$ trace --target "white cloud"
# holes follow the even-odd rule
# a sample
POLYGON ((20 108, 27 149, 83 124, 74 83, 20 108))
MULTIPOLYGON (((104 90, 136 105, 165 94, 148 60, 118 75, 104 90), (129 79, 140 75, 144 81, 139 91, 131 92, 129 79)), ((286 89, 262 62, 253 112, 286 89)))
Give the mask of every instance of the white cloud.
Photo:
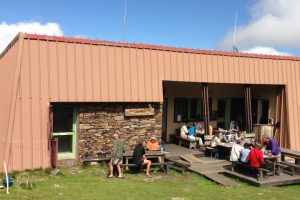
MULTIPOLYGON (((241 49, 248 49, 257 46, 271 46, 276 48, 280 47, 289 48, 300 48, 300 27, 299 23, 300 17, 300 0, 257 0, 255 5, 251 8, 251 20, 247 25, 237 26, 237 42, 236 46, 241 49)), ((224 49, 228 49, 232 46, 233 38, 233 30, 230 30, 224 37, 218 45, 219 47, 224 49)))
POLYGON ((247 53, 257 54, 272 55, 278 55, 287 56, 291 56, 291 54, 287 52, 282 52, 276 50, 276 49, 269 47, 257 46, 246 50, 242 50, 242 52, 247 53))
POLYGON ((8 24, 5 22, 1 22, 0 25, 0 54, 12 40, 19 32, 24 32, 32 34, 44 34, 52 36, 52 35, 61 36, 63 35, 63 31, 61 29, 59 24, 51 22, 44 24, 42 24, 38 22, 21 22, 14 24, 8 24))

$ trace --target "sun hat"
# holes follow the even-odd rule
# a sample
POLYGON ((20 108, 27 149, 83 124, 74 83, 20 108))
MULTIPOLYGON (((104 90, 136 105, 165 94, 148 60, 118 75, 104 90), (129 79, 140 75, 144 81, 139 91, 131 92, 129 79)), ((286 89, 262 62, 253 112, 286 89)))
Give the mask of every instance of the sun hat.
POLYGON ((151 135, 150 140, 156 140, 158 139, 154 136, 152 136, 151 135))

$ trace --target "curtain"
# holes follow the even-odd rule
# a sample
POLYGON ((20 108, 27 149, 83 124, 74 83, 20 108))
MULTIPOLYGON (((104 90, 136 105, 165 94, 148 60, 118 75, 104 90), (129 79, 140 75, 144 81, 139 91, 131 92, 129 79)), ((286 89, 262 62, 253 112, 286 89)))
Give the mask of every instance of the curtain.
POLYGON ((283 86, 278 86, 277 90, 276 99, 276 114, 275 118, 274 137, 273 135, 274 138, 278 143, 281 147, 290 148, 290 137, 288 129, 287 111, 286 100, 285 87, 283 86))

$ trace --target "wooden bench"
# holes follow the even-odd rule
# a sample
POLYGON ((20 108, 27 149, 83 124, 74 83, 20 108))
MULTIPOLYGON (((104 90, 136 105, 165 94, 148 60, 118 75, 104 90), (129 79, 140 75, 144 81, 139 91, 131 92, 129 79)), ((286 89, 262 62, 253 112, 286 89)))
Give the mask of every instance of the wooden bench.
POLYGON ((189 139, 187 136, 187 138, 183 138, 179 136, 177 136, 177 137, 179 141, 179 146, 185 145, 189 147, 189 149, 196 148, 196 145, 197 141, 189 139))
MULTIPOLYGON (((161 163, 151 163, 151 167, 157 167, 157 166, 161 167, 161 168, 164 172, 164 173, 168 174, 169 170, 169 166, 174 164, 174 162, 165 162, 161 163)), ((144 165, 140 166, 136 164, 132 163, 128 163, 126 164, 120 164, 121 167, 126 169, 128 167, 141 167, 146 165, 144 165)))
MULTIPOLYGON (((268 172, 271 172, 269 170, 262 168, 257 168, 259 175, 257 178, 260 182, 268 175, 268 172)), ((237 161, 239 162, 232 162, 231 169, 231 171, 235 171, 235 167, 238 166, 239 166, 253 170, 254 169, 250 167, 250 165, 244 163, 237 161)))
POLYGON ((294 176, 299 172, 300 166, 300 165, 295 164, 283 161, 282 161, 278 163, 276 163, 274 164, 278 167, 279 173, 286 172, 287 172, 287 171, 283 169, 288 169, 286 168, 290 169, 290 172, 292 176, 294 176))
POLYGON ((285 161, 285 156, 291 157, 295 159, 295 164, 300 165, 300 152, 298 151, 293 150, 285 148, 281 148, 281 151, 282 161, 285 161))

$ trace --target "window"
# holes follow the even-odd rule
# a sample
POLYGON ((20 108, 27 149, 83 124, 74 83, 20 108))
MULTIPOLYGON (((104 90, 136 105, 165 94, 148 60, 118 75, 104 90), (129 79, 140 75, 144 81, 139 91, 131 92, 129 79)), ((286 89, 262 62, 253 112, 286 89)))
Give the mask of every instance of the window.
POLYGON ((260 124, 267 124, 268 122, 268 116, 269 106, 269 102, 268 100, 260 99, 252 99, 252 119, 253 123, 260 124))
POLYGON ((175 98, 174 101, 174 122, 189 121, 189 122, 198 121, 202 121, 202 99, 198 98, 175 98))
POLYGON ((73 107, 61 106, 54 106, 53 109, 53 136, 58 139, 58 159, 75 158, 76 156, 76 152, 75 154, 76 148, 76 115, 75 111, 73 107))

